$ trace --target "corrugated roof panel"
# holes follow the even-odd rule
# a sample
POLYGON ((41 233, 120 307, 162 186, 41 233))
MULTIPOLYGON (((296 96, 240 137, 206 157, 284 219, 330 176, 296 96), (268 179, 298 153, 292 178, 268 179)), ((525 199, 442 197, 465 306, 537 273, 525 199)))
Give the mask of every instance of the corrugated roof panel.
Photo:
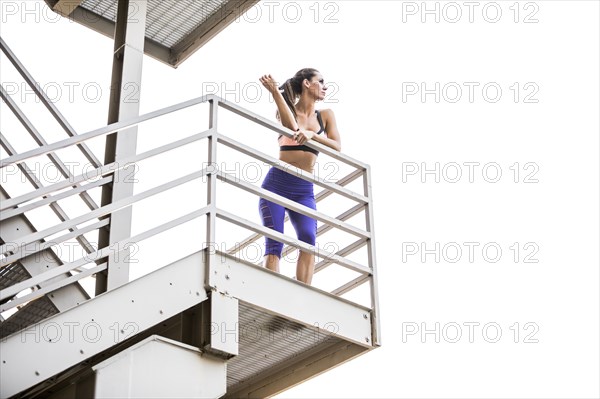
MULTIPOLYGON (((144 52, 167 64, 176 67, 223 29, 233 22, 236 18, 258 2, 260 0, 148 0, 147 5, 145 41, 144 52)), ((119 0, 84 0, 75 8, 55 7, 59 0, 45 0, 48 6, 60 14, 70 19, 109 37, 114 37, 116 19, 119 0)), ((129 11, 135 12, 134 8, 129 11)))
POLYGON ((80 6, 89 10, 97 14, 113 21, 116 21, 117 0, 83 0, 80 6))
MULTIPOLYGON (((190 33, 223 7, 229 1, 225 0, 149 0, 146 23, 146 37, 155 41, 167 47, 171 47, 178 43, 190 33)), ((117 0, 83 0, 80 6, 96 14, 112 21, 116 21, 117 0)))

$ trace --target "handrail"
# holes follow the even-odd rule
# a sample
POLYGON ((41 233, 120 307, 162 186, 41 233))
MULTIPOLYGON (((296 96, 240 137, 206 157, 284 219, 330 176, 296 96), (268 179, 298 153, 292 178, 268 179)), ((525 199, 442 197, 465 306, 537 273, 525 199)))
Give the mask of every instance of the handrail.
POLYGON ((136 117, 126 121, 119 121, 101 128, 90 131, 86 133, 33 149, 14 156, 10 156, 4 159, 0 159, 0 168, 1 168, 39 156, 75 145, 94 138, 104 136, 131 127, 136 126, 143 122, 180 110, 212 100, 216 97, 213 95, 207 95, 186 101, 136 117))
MULTIPOLYGON (((67 221, 58 224, 44 230, 32 233, 21 238, 21 242, 17 247, 17 251, 23 248, 27 245, 61 231, 96 218, 107 215, 124 207, 146 198, 162 192, 195 179, 205 176, 207 173, 205 168, 174 180, 170 181, 159 186, 109 204, 87 213, 67 221)), ((0 246, 0 253, 5 253, 7 249, 11 249, 8 243, 0 246)), ((4 266, 5 261, 1 260, 0 265, 4 266)))
POLYGON ((341 186, 327 182, 324 179, 317 177, 310 173, 286 163, 276 158, 267 155, 257 150, 251 148, 235 140, 219 134, 218 138, 218 142, 222 143, 231 148, 265 162, 277 168, 302 179, 328 189, 333 192, 344 196, 362 204, 368 203, 368 198, 363 195, 358 194, 341 186))
MULTIPOLYGON (((56 201, 62 196, 60 195, 56 196, 47 196, 43 201, 48 204, 61 221, 70 220, 66 213, 56 201)), ((42 182, 38 179, 25 162, 18 164, 18 167, 24 175, 36 189, 43 187, 42 182)), ((91 210, 97 208, 97 206, 85 190, 91 188, 92 184, 89 184, 84 187, 77 185, 73 186, 73 194, 79 194, 85 203, 91 206, 91 210)), ((92 247, 86 237, 80 232, 75 238, 86 251, 91 253, 92 247)), ((0 144, 9 155, 16 153, 15 149, 10 144, 0 131, 0 144)), ((12 216, 16 216, 24 212, 24 208, 19 208, 17 213, 14 209, 5 211, 0 214, 0 221, 12 216)), ((104 184, 103 180, 100 184, 104 184)))
POLYGON ((183 216, 134 236, 125 239, 87 255, 77 260, 49 270, 43 273, 36 275, 29 279, 18 283, 6 288, 0 292, 0 300, 14 295, 23 290, 47 280, 77 268, 90 262, 90 259, 100 259, 110 255, 111 252, 114 251, 113 247, 122 248, 132 242, 141 241, 173 227, 204 215, 206 214, 210 207, 208 206, 183 216))
MULTIPOLYGON (((273 122, 259 115, 246 110, 238 105, 218 97, 219 106, 229 110, 234 113, 285 136, 292 138, 295 132, 273 122)), ((333 158, 343 162, 357 169, 364 170, 368 169, 368 165, 358 160, 315 141, 308 141, 305 145, 311 148, 319 151, 333 158)))
POLYGON ((218 170, 216 173, 220 180, 225 181, 246 191, 256 194, 260 194, 260 196, 273 202, 284 206, 289 209, 311 217, 317 220, 327 223, 347 232, 362 238, 370 238, 370 233, 336 219, 291 200, 288 199, 265 189, 256 187, 253 185, 238 179, 233 178, 228 174, 218 170))
POLYGON ((224 210, 219 210, 217 212, 218 217, 236 224, 261 233, 266 236, 288 244, 289 245, 293 245, 308 252, 314 253, 316 256, 329 259, 354 271, 365 274, 371 275, 373 271, 369 268, 347 259, 340 257, 334 253, 318 247, 310 245, 292 238, 276 231, 265 227, 244 219, 224 210))
MULTIPOLYGON (((75 130, 64 117, 52 101, 48 97, 44 91, 40 88, 38 84, 1 37, 0 38, 0 47, 8 59, 23 78, 59 124, 69 136, 76 136, 77 134, 75 130)), ((94 167, 99 167, 102 163, 85 144, 78 145, 78 146, 84 155, 94 167)))
POLYGON ((189 137, 152 149, 140 154, 131 156, 105 165, 91 171, 87 171, 68 180, 61 181, 45 187, 2 202, 0 205, 0 212, 17 206, 23 203, 48 194, 61 190, 70 186, 75 182, 76 183, 113 173, 122 169, 128 165, 151 157, 189 143, 200 140, 208 136, 211 131, 208 130, 189 137))
POLYGON ((59 200, 60 200, 87 190, 104 185, 113 181, 113 176, 108 176, 99 180, 84 185, 80 185, 70 191, 66 191, 52 196, 46 196, 45 198, 34 203, 4 210, 0 215, 0 221, 6 220, 12 217, 20 215, 24 213, 59 200))
MULTIPOLYGON (((50 144, 12 156, 0 160, 0 168, 17 163, 39 156, 43 155, 81 143, 91 139, 107 135, 131 127, 136 126, 143 122, 200 104, 212 101, 217 102, 219 106, 228 109, 237 114, 270 129, 275 132, 286 136, 292 138, 294 133, 290 130, 269 120, 251 112, 247 111, 235 104, 231 103, 212 94, 209 94, 154 111, 145 114, 125 121, 116 122, 101 128, 50 144)), ((332 149, 319 143, 310 141, 306 144, 312 148, 350 165, 358 169, 364 170, 369 166, 347 155, 332 149)))

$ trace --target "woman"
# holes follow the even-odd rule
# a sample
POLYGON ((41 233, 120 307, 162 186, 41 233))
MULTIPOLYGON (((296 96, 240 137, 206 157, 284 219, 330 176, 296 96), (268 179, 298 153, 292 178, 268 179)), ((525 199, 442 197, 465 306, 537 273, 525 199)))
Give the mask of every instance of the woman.
MULTIPOLYGON (((327 109, 319 111, 315 110, 315 103, 324 99, 327 88, 320 72, 312 68, 306 68, 299 71, 279 88, 271 75, 263 75, 259 80, 271 94, 277 106, 279 119, 282 125, 295 132, 293 139, 280 135, 279 139, 280 151, 279 159, 312 174, 318 153, 305 145, 310 139, 339 151, 341 150, 341 142, 333 111, 327 109)), ((259 204, 263 225, 283 233, 285 212, 287 210, 298 239, 311 245, 315 245, 317 225, 316 220, 288 209, 282 206, 261 198, 259 204)), ((264 189, 268 190, 313 209, 316 209, 312 183, 273 167, 269 171, 262 185, 264 189)), ((313 253, 301 251, 297 262, 296 279, 307 284, 311 283, 314 270, 315 257, 313 253)), ((282 252, 283 244, 266 236, 265 265, 268 269, 279 272, 279 263, 282 252)))

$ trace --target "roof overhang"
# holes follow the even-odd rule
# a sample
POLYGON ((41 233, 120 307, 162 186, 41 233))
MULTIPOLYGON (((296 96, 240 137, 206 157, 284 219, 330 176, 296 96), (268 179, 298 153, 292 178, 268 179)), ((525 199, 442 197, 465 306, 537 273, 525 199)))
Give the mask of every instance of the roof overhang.
MULTIPOLYGON (((209 41, 252 6, 260 0, 148 0, 144 53, 173 67, 177 67, 197 50, 209 41)), ((83 25, 110 38, 114 38, 118 0, 45 0, 46 4, 54 11, 60 15, 83 25)))

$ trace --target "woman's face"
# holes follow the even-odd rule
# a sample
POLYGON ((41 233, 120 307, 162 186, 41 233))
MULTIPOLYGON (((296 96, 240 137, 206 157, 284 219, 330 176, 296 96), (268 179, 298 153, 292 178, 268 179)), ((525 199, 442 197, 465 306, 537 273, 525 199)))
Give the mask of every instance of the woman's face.
POLYGON ((317 71, 316 75, 311 78, 308 89, 316 101, 322 100, 325 98, 327 87, 324 82, 323 76, 317 71))

